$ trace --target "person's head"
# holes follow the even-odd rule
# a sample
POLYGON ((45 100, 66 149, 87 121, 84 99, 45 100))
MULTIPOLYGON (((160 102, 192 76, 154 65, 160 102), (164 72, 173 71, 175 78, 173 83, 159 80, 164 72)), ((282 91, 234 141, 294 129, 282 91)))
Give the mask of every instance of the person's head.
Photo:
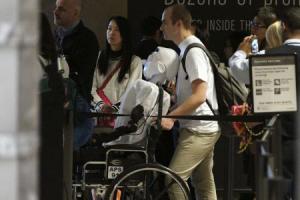
POLYGON ((54 38, 52 34, 51 27, 48 19, 44 13, 41 13, 40 15, 40 19, 39 46, 39 54, 45 58, 52 61, 53 62, 55 62, 56 58, 56 50, 54 38))
POLYGON ((266 37, 267 47, 269 48, 273 48, 278 47, 283 44, 282 35, 282 28, 281 21, 277 21, 270 25, 266 31, 266 37))
POLYGON ((284 40, 292 38, 300 38, 300 8, 298 7, 293 7, 286 9, 280 17, 283 27, 283 38, 284 40))
POLYGON ((130 28, 129 24, 127 19, 121 16, 112 16, 108 21, 106 36, 106 44, 105 48, 101 53, 99 58, 97 62, 100 72, 100 74, 106 74, 108 71, 109 64, 109 59, 116 55, 121 57, 121 68, 118 77, 118 81, 121 82, 126 74, 130 69, 132 54, 132 48, 130 28))
POLYGON ((149 16, 142 20, 141 25, 140 23, 141 32, 144 38, 145 37, 151 38, 153 39, 158 43, 160 43, 161 37, 161 33, 160 29, 161 23, 160 19, 157 18, 153 16, 149 16))
POLYGON ((107 48, 113 51, 125 50, 127 48, 131 46, 130 31, 129 24, 127 19, 121 16, 114 16, 109 19, 106 34, 107 48))
POLYGON ((259 8, 257 15, 256 15, 251 23, 251 34, 256 35, 261 47, 264 48, 265 38, 265 33, 269 25, 270 25, 276 21, 277 19, 277 17, 273 8, 271 7, 263 7, 259 8))
POLYGON ((68 28, 72 26, 75 23, 80 20, 81 6, 81 0, 57 0, 56 2, 56 6, 53 12, 54 14, 54 24, 58 26, 60 26, 64 28, 68 28))
POLYGON ((187 10, 185 6, 176 4, 173 5, 168 7, 164 10, 164 11, 162 15, 162 24, 161 29, 166 40, 171 40, 178 44, 182 41, 184 37, 190 34, 191 34, 191 26, 192 18, 191 13, 187 10))

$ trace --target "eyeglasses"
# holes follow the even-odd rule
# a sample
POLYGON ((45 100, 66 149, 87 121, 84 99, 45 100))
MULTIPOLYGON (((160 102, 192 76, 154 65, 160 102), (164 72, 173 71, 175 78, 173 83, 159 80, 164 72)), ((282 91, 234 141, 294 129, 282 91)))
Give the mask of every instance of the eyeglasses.
POLYGON ((252 28, 266 28, 266 26, 262 24, 258 23, 254 21, 250 21, 252 22, 250 24, 252 28))

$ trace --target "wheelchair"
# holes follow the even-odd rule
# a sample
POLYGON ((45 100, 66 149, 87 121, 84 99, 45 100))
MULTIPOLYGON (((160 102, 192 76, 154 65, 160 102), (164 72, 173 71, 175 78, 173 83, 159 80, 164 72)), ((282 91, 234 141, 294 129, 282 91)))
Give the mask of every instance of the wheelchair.
POLYGON ((178 175, 168 168, 155 162, 155 148, 160 132, 157 128, 146 123, 146 121, 143 117, 139 126, 135 127, 134 129, 121 127, 112 132, 111 135, 115 135, 114 139, 122 135, 134 135, 145 134, 142 140, 133 144, 117 144, 109 146, 106 150, 105 156, 105 160, 94 160, 86 162, 83 166, 81 180, 78 182, 73 184, 73 200, 79 200, 92 199, 90 193, 93 192, 93 199, 100 200, 168 200, 168 191, 170 187, 179 187, 187 200, 191 199, 190 191, 187 185, 178 175), (164 180, 168 180, 168 185, 164 184, 164 180))

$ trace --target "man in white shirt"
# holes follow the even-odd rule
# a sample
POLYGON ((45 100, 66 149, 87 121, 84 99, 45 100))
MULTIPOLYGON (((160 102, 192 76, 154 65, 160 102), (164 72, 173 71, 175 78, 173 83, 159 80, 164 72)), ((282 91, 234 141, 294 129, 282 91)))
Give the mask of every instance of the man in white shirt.
MULTIPOLYGON (((186 182, 191 176, 197 198, 206 199, 213 200, 217 200, 216 191, 212 169, 213 167, 213 154, 214 146, 220 135, 219 126, 216 121, 188 120, 179 120, 180 126, 180 134, 177 146, 169 167, 186 182)), ((177 86, 176 90, 177 100, 177 107, 167 115, 173 116, 180 115, 214 115, 206 103, 206 98, 212 105, 213 109, 218 109, 214 79, 212 69, 208 58, 202 49, 198 48, 192 48, 187 54, 185 62, 188 79, 185 78, 186 74, 183 69, 182 65, 180 65, 177 78, 177 86)), ((188 45, 192 43, 198 43, 203 44, 199 39, 192 35, 191 30, 191 22, 192 18, 190 13, 184 6, 175 4, 165 9, 162 15, 162 24, 161 29, 163 32, 165 39, 170 40, 177 44, 181 51, 180 58, 182 58, 184 52, 188 45)), ((169 189, 169 197, 173 200, 183 200, 184 196, 178 187, 174 186, 169 189)), ((164 129, 169 130, 174 126, 175 119, 163 118, 161 124, 164 129)))

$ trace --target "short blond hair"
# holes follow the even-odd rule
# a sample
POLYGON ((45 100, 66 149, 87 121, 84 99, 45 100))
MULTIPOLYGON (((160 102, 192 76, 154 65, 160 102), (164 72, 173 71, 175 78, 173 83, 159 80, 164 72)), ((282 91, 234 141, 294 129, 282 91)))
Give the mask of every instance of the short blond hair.
POLYGON ((281 21, 277 21, 273 23, 267 28, 265 35, 266 34, 267 47, 270 48, 275 48, 281 46, 283 44, 282 33, 282 28, 281 21))

